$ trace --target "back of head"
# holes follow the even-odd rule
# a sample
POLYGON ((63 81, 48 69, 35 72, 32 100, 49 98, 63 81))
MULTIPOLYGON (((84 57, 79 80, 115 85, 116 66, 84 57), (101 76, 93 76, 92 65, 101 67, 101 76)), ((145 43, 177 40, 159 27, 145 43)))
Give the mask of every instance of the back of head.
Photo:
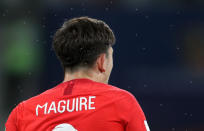
POLYGON ((53 47, 57 56, 59 59, 64 69, 67 71, 73 72, 81 67, 89 68, 93 66, 98 56, 102 53, 107 53, 108 48, 112 46, 115 42, 115 37, 112 31, 106 23, 100 20, 95 19, 87 17, 80 17, 78 18, 74 18, 67 21, 66 21, 60 29, 58 29, 54 37, 53 43, 53 47))

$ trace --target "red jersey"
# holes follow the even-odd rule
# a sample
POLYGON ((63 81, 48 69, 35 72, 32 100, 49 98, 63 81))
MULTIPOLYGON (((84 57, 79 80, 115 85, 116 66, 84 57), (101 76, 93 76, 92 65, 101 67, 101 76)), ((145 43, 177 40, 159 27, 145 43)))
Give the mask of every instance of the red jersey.
POLYGON ((88 79, 76 79, 62 83, 52 89, 48 90, 43 93, 28 100, 21 102, 11 113, 7 121, 6 126, 6 131, 149 131, 145 116, 141 108, 135 98, 132 94, 126 91, 110 85, 93 81, 88 79))

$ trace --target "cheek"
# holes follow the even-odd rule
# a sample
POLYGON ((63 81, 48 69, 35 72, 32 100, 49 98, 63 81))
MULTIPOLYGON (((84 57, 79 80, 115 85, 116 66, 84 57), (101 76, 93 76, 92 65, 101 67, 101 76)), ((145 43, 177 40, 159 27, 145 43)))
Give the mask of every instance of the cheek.
POLYGON ((113 56, 111 56, 111 63, 113 67, 113 56))
POLYGON ((113 67, 113 59, 111 57, 109 62, 110 64, 109 63, 110 71, 113 67))
POLYGON ((111 67, 113 67, 113 59, 111 59, 111 67))

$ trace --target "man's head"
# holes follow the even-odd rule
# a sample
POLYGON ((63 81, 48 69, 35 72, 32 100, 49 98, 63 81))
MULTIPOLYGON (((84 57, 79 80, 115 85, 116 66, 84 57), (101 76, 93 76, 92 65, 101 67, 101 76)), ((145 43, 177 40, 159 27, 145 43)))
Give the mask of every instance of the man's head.
POLYGON ((57 56, 59 59, 64 69, 65 73, 73 74, 81 71, 86 72, 91 72, 98 75, 93 76, 95 77, 100 77, 101 81, 107 82, 109 78, 112 68, 113 64, 112 55, 113 50, 112 47, 115 42, 115 37, 112 31, 106 23, 100 20, 94 19, 87 17, 81 17, 75 18, 66 21, 60 29, 58 29, 54 37, 53 43, 53 47, 57 56))

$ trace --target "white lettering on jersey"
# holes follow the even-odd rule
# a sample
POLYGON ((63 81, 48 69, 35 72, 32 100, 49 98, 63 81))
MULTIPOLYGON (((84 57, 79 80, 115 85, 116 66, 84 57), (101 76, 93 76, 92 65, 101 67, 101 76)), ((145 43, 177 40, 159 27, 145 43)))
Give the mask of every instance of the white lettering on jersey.
POLYGON ((147 131, 150 131, 150 129, 146 120, 145 119, 144 123, 147 131))
POLYGON ((82 111, 82 106, 84 106, 84 109, 87 110, 87 101, 86 97, 80 97, 80 109, 78 110, 82 111))
POLYGON ((71 104, 70 105, 70 100, 67 100, 67 111, 69 112, 73 112, 75 108, 75 97, 72 102, 72 109, 69 109, 69 108, 71 104))
POLYGON ((78 111, 78 106, 79 102, 78 104, 78 98, 76 98, 76 111, 78 111))
POLYGON ((94 104, 94 102, 92 102, 92 99, 97 97, 96 96, 89 96, 89 109, 95 109, 95 107, 91 107, 92 104, 94 104))
POLYGON ((59 113, 63 113, 64 112, 66 107, 65 108, 66 101, 64 100, 62 100, 58 102, 58 111, 59 113), (64 104, 62 107, 61 103, 65 103, 64 104), (61 107, 62 109, 63 110, 60 109, 61 107))
POLYGON ((65 111, 69 112, 78 111, 88 110, 92 110, 96 109, 94 105, 95 104, 94 99, 97 97, 95 96, 89 96, 87 97, 82 97, 70 99, 65 100, 61 100, 57 102, 56 101, 52 101, 50 104, 47 102, 43 105, 41 106, 39 103, 36 107, 36 116, 39 116, 39 114, 43 114, 46 115, 44 114, 57 113, 64 113, 65 111))
POLYGON ((71 125, 66 123, 62 123, 64 124, 57 125, 52 131, 78 131, 71 125))
POLYGON ((36 116, 38 116, 38 108, 42 108, 40 109, 44 108, 44 114, 46 114, 47 108, 48 103, 46 103, 42 106, 41 106, 38 104, 36 108, 36 116))
POLYGON ((48 112, 49 115, 50 111, 52 111, 53 109, 54 113, 57 113, 56 108, 55 102, 53 101, 50 106, 48 112))

